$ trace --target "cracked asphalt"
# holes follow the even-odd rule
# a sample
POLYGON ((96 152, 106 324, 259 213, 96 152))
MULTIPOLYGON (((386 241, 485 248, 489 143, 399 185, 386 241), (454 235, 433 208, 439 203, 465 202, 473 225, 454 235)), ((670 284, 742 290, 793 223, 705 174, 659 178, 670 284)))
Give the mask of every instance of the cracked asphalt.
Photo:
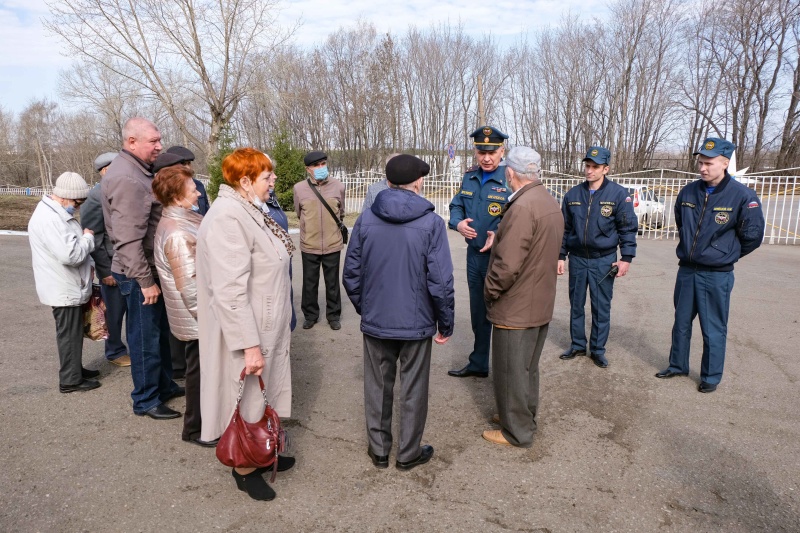
MULTIPOLYGON (((652 375, 666 366, 672 320, 672 292, 677 265, 673 242, 642 240, 630 274, 616 283, 606 370, 598 369, 585 357, 563 362, 556 356, 568 346, 567 276, 559 279, 556 311, 542 358, 539 432, 531 450, 492 446, 480 437, 495 409, 490 380, 450 378, 445 371, 464 365, 471 346, 463 240, 450 231, 451 250, 456 268, 456 334, 445 347, 433 346, 429 415, 424 440, 436 448, 432 462, 408 472, 375 469, 369 461, 363 416, 362 351, 358 317, 345 301, 341 331, 333 332, 323 322, 309 331, 295 330, 292 347, 293 419, 287 422, 297 467, 277 477, 275 502, 255 502, 237 490, 228 470, 216 461, 213 451, 180 441, 181 420, 155 421, 131 414, 129 371, 104 362, 101 343, 84 342, 84 366, 101 370, 102 388, 87 393, 59 394, 54 324, 50 309, 37 303, 26 236, 0 236, 0 459, 0 531, 72 532, 77 531, 525 531, 529 532, 650 531, 800 532, 800 412, 798 408, 800 291, 800 247, 765 245, 736 266, 725 375, 717 393, 698 394, 701 336, 696 322, 690 377, 659 380, 652 375)), ((300 275, 294 276, 298 311, 300 275)), ((183 398, 170 405, 182 410, 183 398)))

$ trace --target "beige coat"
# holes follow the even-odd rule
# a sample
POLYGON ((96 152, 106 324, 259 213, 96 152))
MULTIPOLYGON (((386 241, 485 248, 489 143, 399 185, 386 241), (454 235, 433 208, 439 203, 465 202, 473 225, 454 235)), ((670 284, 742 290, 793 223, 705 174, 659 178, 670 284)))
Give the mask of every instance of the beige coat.
POLYGON ((154 239, 154 256, 172 334, 179 340, 189 341, 198 339, 195 257, 197 234, 202 218, 200 214, 184 208, 172 205, 164 208, 154 239))
POLYGON ((556 291, 557 269, 558 259, 565 222, 558 203, 541 183, 537 181, 518 190, 505 206, 503 217, 498 227, 492 249, 484 286, 484 295, 487 306, 487 319, 495 325, 516 328, 531 328, 546 325, 552 320, 556 291))
MULTIPOLYGON (((291 316, 289 268, 290 257, 281 241, 270 232, 265 223, 263 213, 226 185, 221 185, 218 197, 203 220, 198 234, 196 264, 201 386, 202 440, 218 439, 229 423, 234 409, 239 386, 239 376, 244 366, 244 348, 259 345, 266 362, 262 375, 266 388, 268 400, 282 418, 291 416, 290 329, 291 316)), ((247 421, 256 421, 264 414, 263 400, 255 378, 247 377, 241 413, 247 421)))
POLYGON ((316 189, 331 208, 341 222, 344 218, 345 208, 345 185, 335 178, 330 177, 321 182, 310 180, 313 185, 309 186, 307 178, 293 186, 294 208, 299 220, 300 238, 300 251, 306 253, 320 255, 324 255, 340 251, 344 246, 341 231, 336 222, 314 193, 312 186, 316 189))

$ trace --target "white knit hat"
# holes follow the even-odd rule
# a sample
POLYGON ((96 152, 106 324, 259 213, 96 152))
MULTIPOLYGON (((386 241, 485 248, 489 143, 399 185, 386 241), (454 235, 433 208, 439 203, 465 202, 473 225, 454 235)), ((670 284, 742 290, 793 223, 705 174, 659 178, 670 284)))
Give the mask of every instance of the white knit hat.
POLYGON ((53 194, 64 199, 85 199, 88 195, 90 188, 85 181, 79 174, 72 172, 65 172, 57 178, 55 186, 53 190, 53 194))

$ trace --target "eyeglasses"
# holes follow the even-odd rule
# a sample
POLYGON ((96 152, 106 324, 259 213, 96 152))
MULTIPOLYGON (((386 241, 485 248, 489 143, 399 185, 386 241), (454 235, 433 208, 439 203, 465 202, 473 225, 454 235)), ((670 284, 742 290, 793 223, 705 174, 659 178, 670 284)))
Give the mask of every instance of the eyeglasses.
POLYGON ((87 200, 83 199, 74 199, 72 200, 75 204, 76 209, 77 208, 81 206, 87 200))

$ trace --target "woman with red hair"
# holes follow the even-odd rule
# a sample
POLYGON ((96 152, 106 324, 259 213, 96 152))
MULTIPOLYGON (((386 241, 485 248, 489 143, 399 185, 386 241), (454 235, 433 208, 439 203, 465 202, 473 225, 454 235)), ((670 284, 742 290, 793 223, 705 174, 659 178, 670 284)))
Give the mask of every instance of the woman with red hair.
MULTIPOLYGON (((294 246, 287 232, 261 209, 275 180, 272 163, 266 155, 252 148, 240 148, 229 155, 222 161, 223 184, 200 228, 197 247, 198 317, 200 337, 202 441, 212 441, 219 438, 230 423, 239 390, 239 378, 243 368, 248 374, 239 411, 245 420, 256 421, 264 414, 263 398, 255 376, 260 375, 264 381, 268 401, 282 418, 291 416, 291 380, 289 356, 291 311, 289 269, 294 246)), ((232 472, 238 488, 257 500, 272 500, 276 494, 262 477, 265 469, 235 468, 232 472)), ((295 461, 293 457, 278 457, 278 472, 292 468, 295 461)))

